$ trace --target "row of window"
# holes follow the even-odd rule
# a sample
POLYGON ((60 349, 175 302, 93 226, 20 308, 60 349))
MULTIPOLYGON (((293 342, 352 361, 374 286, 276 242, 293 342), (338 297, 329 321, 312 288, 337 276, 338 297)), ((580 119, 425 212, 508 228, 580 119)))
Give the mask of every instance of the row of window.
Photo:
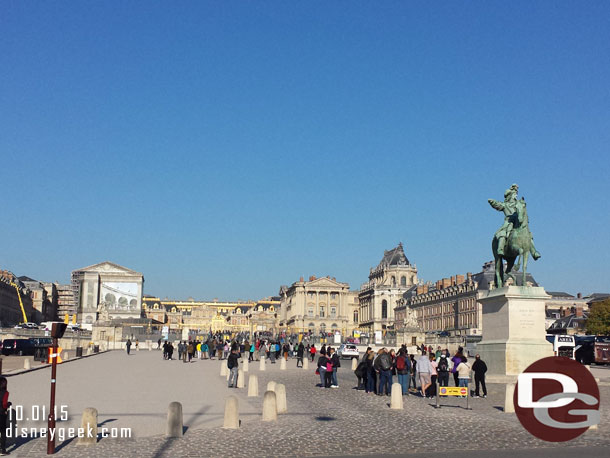
MULTIPOLYGON (((316 294, 316 292, 311 291, 307 293, 309 298, 314 298, 316 294)), ((338 293, 332 292, 330 295, 331 299, 337 299, 338 295, 338 293)), ((325 292, 319 292, 317 293, 319 297, 325 296, 328 294, 325 292)))

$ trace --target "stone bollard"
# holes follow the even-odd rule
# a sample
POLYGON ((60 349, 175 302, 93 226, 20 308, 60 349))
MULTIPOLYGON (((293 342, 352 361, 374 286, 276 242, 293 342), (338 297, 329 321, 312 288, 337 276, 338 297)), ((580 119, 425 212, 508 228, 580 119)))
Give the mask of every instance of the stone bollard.
POLYGON ((65 351, 64 351, 61 356, 62 360, 68 360, 69 358, 69 352, 65 351))
POLYGON ((352 358, 351 368, 353 372, 354 371, 357 369, 358 365, 358 359, 356 358, 352 358))
POLYGON ((281 358, 280 363, 280 370, 286 370, 286 360, 283 358, 281 358))
POLYGON ((514 408, 514 404, 513 400, 514 396, 515 384, 513 383, 507 383, 505 393, 504 410, 502 410, 506 413, 513 413, 515 412, 514 408))
POLYGON ((243 363, 243 370, 244 372, 248 372, 249 370, 249 362, 247 358, 244 358, 243 363))
POLYGON ((24 369, 27 370, 31 369, 31 363, 29 358, 26 358, 24 361, 24 369))
POLYGON ((239 369, 238 372, 237 384, 237 388, 245 388, 245 384, 244 373, 242 369, 239 369))
POLYGON ((276 382, 274 381, 269 381, 267 385, 267 391, 271 391, 275 392, 276 384, 276 382))
POLYGON ((309 360, 306 356, 303 361, 303 368, 304 370, 308 370, 309 368, 309 360))
POLYGON ((262 421, 266 422, 275 421, 277 420, 277 410, 276 393, 272 391, 266 391, 264 395, 263 404, 262 421))
MULTIPOLYGON (((585 365, 585 366, 592 375, 593 375, 591 369, 590 365, 585 365)), ((600 379, 599 378, 594 376, 595 381, 598 383, 600 382, 600 379)))
POLYGON ((275 388, 276 398, 276 406, 278 414, 283 414, 287 412, 287 408, 286 391, 284 384, 276 384, 275 388))
POLYGON ((228 369, 227 362, 223 361, 221 361, 220 376, 227 376, 228 378, 228 369))
POLYGON ((261 371, 265 371, 265 357, 263 356, 261 356, 260 360, 260 364, 259 368, 261 371))
POLYGON ((77 444, 80 445, 95 445, 97 442, 97 421, 98 413, 96 409, 90 407, 84 409, 82 416, 81 427, 85 433, 83 437, 79 437, 77 444))
POLYGON ((177 402, 171 402, 168 408, 166 437, 183 437, 183 416, 182 407, 181 403, 177 402))
POLYGON ((402 410, 403 409, 402 386, 398 383, 393 383, 391 387, 391 398, 390 409, 402 410))
POLYGON ((225 410, 223 428, 228 429, 238 429, 239 427, 238 399, 234 396, 230 396, 226 398, 225 406, 225 410))
POLYGON ((248 388, 248 397, 257 397, 258 395, 258 379, 257 375, 253 374, 252 373, 249 377, 248 388))
POLYGON ((92 355, 93 354, 93 350, 92 347, 88 347, 87 350, 86 354, 88 355, 92 355))

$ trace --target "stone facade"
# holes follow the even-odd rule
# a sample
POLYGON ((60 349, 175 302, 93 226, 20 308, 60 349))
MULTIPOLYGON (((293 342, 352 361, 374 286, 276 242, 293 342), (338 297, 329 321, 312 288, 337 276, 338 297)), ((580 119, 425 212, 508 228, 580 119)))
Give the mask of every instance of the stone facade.
POLYGON ((72 284, 76 305, 77 321, 85 325, 91 325, 99 319, 119 319, 140 318, 142 313, 142 297, 144 278, 142 274, 122 266, 109 262, 104 262, 72 271, 72 284))
POLYGON ((359 329, 370 334, 379 331, 394 330, 395 326, 394 310, 398 305, 404 294, 418 283, 416 265, 410 263, 405 254, 402 243, 395 248, 384 252, 384 256, 378 266, 370 270, 369 281, 361 286, 358 296, 359 304, 359 329))
POLYGON ((358 301, 357 292, 350 291, 349 283, 338 282, 335 278, 327 277, 317 278, 313 275, 308 281, 304 281, 303 277, 288 287, 284 286, 280 290, 281 301, 279 327, 289 333, 296 333, 311 332, 316 334, 321 333, 328 333, 338 331, 344 336, 350 336, 357 327, 358 317, 358 301))
POLYGON ((0 273, 0 325, 5 327, 15 325, 24 321, 21 305, 22 303, 26 315, 27 321, 32 321, 34 315, 31 292, 12 272, 2 270, 0 273))

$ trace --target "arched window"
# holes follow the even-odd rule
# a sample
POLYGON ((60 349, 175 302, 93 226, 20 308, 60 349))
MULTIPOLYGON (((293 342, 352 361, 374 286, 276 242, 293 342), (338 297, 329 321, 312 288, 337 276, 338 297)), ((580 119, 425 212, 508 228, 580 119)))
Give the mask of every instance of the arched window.
POLYGON ((403 276, 401 278, 401 286, 406 286, 407 284, 406 278, 407 277, 403 276))
POLYGON ((331 326, 331 328, 334 328, 332 329, 337 328, 338 328, 338 325, 335 323, 334 322, 331 326))
POLYGON ((383 299, 382 304, 381 317, 382 319, 386 319, 388 316, 388 308, 387 301, 383 299))
POLYGON ((395 276, 392 276, 391 279, 392 286, 396 286, 396 280, 395 276))

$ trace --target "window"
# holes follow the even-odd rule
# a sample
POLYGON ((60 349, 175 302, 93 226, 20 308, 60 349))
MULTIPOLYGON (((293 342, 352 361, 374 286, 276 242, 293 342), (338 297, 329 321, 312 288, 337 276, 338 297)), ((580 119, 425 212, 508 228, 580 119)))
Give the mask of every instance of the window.
POLYGON ((388 315, 388 307, 387 302, 388 301, 384 300, 382 302, 381 318, 383 319, 387 319, 388 315))
POLYGON ((314 315, 314 308, 312 307, 308 307, 308 315, 309 317, 313 317, 314 315))
POLYGON ((405 286, 407 285, 406 278, 407 277, 403 276, 401 278, 401 286, 405 286))
POLYGON ((395 276, 392 276, 391 279, 392 286, 396 286, 396 280, 395 276))
POLYGON ((324 318, 325 316, 325 308, 324 306, 320 306, 319 310, 319 314, 320 318, 324 318))
POLYGON ((335 307, 331 307, 330 310, 330 316, 331 318, 335 318, 337 314, 337 308, 335 307))
POLYGON ((333 292, 333 293, 330 294, 331 299, 336 299, 338 295, 338 294, 333 292))
POLYGON ((308 292, 308 296, 309 298, 313 298, 315 297, 315 293, 313 292, 308 292))
POLYGON ((354 323, 357 323, 359 321, 359 317, 358 310, 355 310, 353 313, 353 319, 354 323))

